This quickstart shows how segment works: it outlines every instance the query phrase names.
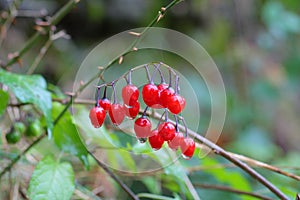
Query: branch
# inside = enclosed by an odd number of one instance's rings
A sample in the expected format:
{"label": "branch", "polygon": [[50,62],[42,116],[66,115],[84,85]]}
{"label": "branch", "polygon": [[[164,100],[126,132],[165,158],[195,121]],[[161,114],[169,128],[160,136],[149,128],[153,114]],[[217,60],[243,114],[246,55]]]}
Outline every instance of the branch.
{"label": "branch", "polygon": [[27,51],[31,49],[34,44],[42,38],[42,36],[47,35],[46,33],[51,29],[51,26],[55,26],[65,15],[69,13],[80,0],[69,0],[69,2],[62,7],[50,20],[49,25],[42,30],[44,31],[39,30],[29,39],[28,40],[21,49],[20,51],[13,53],[14,56],[4,65],[0,66],[5,69],[17,62]]}
{"label": "branch", "polygon": [[289,177],[298,181],[300,181],[300,176],[298,176],[294,174],[284,171],[274,166],[267,164],[263,162],[252,159],[245,156],[228,152],[230,154],[234,157],[238,158],[238,159],[243,161],[253,166],[255,166],[267,169],[269,170],[283,175]]}
{"label": "branch", "polygon": [[[174,6],[179,3],[183,1],[184,0],[174,0],[164,8],[163,6],[156,16],[146,27],[141,33],[136,33],[130,32],[128,33],[137,36],[137,39],[122,53],[114,59],[107,64],[107,65],[102,68],[106,70],[104,70],[97,75],[97,77],[103,77],[104,72],[116,62],[120,60],[118,59],[122,58],[122,62],[123,60],[125,55],[129,54],[131,52],[139,50],[136,47],[137,45],[141,40],[144,36],[148,30],[161,20],[165,13]],[[120,62],[119,64],[121,64]]]}
{"label": "branch", "polygon": [[24,155],[33,147],[43,139],[46,135],[47,134],[43,134],[40,136],[32,143],[23,151],[17,156],[15,158],[11,160],[10,164],[3,169],[0,174],[0,179],[1,179],[3,175],[11,169],[18,160],[20,160],[20,158]]}
{"label": "branch", "polygon": [[115,180],[126,193],[134,200],[139,200],[139,197],[136,195],[134,193],[128,186],[127,188],[127,185],[122,182],[113,172],[111,172],[109,168],[99,160],[96,158],[92,152],[88,151],[91,156],[95,159],[97,163],[111,178]]}
{"label": "branch", "polygon": [[[197,140],[201,143],[213,150],[214,153],[223,157],[234,164],[239,167],[255,179],[257,180],[271,191],[278,197],[283,200],[288,200],[288,197],[283,193],[275,186],[265,178],[245,163],[233,156],[228,152],[219,146],[215,144],[206,138],[193,131],[189,129],[188,128],[188,133]],[[153,116],[154,118],[159,119],[160,115],[154,111]],[[184,127],[180,125],[179,127],[182,131],[186,129]]]}
{"label": "branch", "polygon": [[2,43],[6,36],[8,30],[11,25],[11,24],[14,20],[17,14],[17,11],[23,0],[17,0],[10,3],[12,4],[10,8],[9,7],[8,15],[3,24],[0,28],[0,48],[2,44]]}
{"label": "branch", "polygon": [[255,193],[243,191],[235,189],[230,187],[217,185],[203,184],[198,183],[194,183],[195,188],[196,187],[208,189],[211,189],[225,191],[242,195],[245,195],[255,197],[259,199],[266,200],[272,200],[272,199]]}
{"label": "branch", "polygon": [[[5,65],[1,67],[6,68],[18,61],[18,59],[32,47],[40,38],[42,36],[40,32],[36,32],[23,47],[20,51],[15,54],[16,55]],[[82,91],[94,80],[102,73],[101,69],[98,74],[93,77],[79,88],[70,99],[70,100],[66,102],[65,101],[66,105],[64,109],[58,116],[54,121],[54,125],[57,123],[72,104],[73,99],[75,99],[79,94]],[[80,0],[71,0],[51,18],[50,25],[56,25]],[[110,171],[105,165],[95,158],[93,154],[89,152],[92,157],[94,157],[100,167],[104,169],[133,199],[137,200],[139,199],[125,184],[121,182],[122,181]],[[47,134],[43,134],[31,144],[22,152],[14,159],[12,161],[0,174],[0,178],[8,171],[12,168],[15,163],[24,155],[36,144],[40,142]],[[182,0],[174,0],[166,7],[165,11],[181,1]],[[103,71],[113,64],[113,63],[119,59],[118,57],[107,64]],[[156,23],[153,23],[154,20],[158,21],[159,17],[157,16],[148,26],[152,26]],[[128,48],[127,52],[124,52],[124,55],[130,53],[132,50],[132,48]],[[138,39],[136,39],[132,45],[138,44]],[[149,29],[145,28],[143,32],[144,33]],[[18,106],[25,105],[23,104]]]}

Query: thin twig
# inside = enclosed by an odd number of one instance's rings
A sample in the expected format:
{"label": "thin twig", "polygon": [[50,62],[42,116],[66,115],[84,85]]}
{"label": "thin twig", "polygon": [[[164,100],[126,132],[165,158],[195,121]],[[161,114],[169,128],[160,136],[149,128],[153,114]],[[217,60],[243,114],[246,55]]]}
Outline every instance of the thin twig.
{"label": "thin twig", "polygon": [[10,164],[3,169],[0,173],[0,180],[2,176],[11,169],[18,160],[20,160],[21,157],[26,154],[29,150],[43,139],[46,135],[47,134],[43,134],[40,136],[35,140],[24,150],[14,158],[11,160]]}
{"label": "thin twig", "polygon": [[69,0],[68,3],[66,3],[53,17],[52,16],[48,27],[43,27],[43,30],[45,31],[38,31],[33,35],[31,36],[20,50],[14,53],[14,56],[5,64],[1,66],[1,67],[5,69],[17,62],[26,52],[31,49],[33,45],[37,43],[42,37],[43,36],[48,35],[44,33],[47,33],[51,28],[51,26],[55,26],[65,15],[69,13],[80,0]]}
{"label": "thin twig", "polygon": [[[120,54],[113,59],[105,66],[104,65],[104,69],[106,69],[110,68],[113,64],[117,62],[122,55],[123,57],[131,52],[134,52],[133,48],[138,46],[137,45],[143,38],[148,30],[155,25],[158,21],[159,17],[161,17],[161,15],[162,11],[159,11],[155,18],[150,22],[142,32],[138,34],[138,35],[131,45]],[[165,7],[163,7],[163,14],[164,14],[175,5],[183,1],[181,0],[173,0],[172,2]],[[96,76],[96,78],[100,76],[102,78],[105,71],[105,70],[99,72],[98,76]],[[94,80],[93,78],[92,82]],[[132,33],[131,31],[130,33]]]}
{"label": "thin twig", "polygon": [[252,159],[245,156],[233,153],[227,152],[230,154],[234,157],[238,158],[238,159],[243,161],[251,165],[251,166],[255,166],[267,169],[283,175],[294,179],[298,181],[300,181],[300,176],[298,176],[282,170],[274,166],[267,164],[263,162]]}
{"label": "thin twig", "polygon": [[199,188],[212,189],[216,190],[225,191],[242,195],[252,196],[253,197],[264,200],[272,200],[271,198],[263,196],[262,195],[251,192],[248,192],[239,190],[226,186],[216,185],[206,184],[194,183],[194,186]]}
{"label": "thin twig", "polygon": [[14,20],[17,15],[17,11],[23,0],[17,0],[10,3],[12,4],[10,8],[9,7],[8,15],[6,19],[2,25],[0,31],[0,48],[2,44],[3,42],[3,41],[7,35],[8,29],[10,28],[11,24]]}
{"label": "thin twig", "polygon": [[[288,200],[288,197],[283,193],[274,185],[261,175],[245,163],[235,157],[234,157],[228,152],[219,146],[212,142],[206,138],[193,131],[189,129],[188,130],[189,135],[193,137],[201,143],[213,150],[214,153],[223,157],[229,161],[233,163],[239,167],[255,179],[257,180],[271,191],[278,197],[283,200]],[[159,120],[160,115],[156,113],[156,116],[154,113],[154,117]],[[183,126],[179,126],[181,130],[185,130]]]}
{"label": "thin twig", "polygon": [[52,41],[50,37],[46,42],[44,46],[40,49],[40,51],[38,55],[34,60],[34,61],[30,67],[27,72],[27,74],[32,74],[38,66],[41,61],[45,55],[52,43]]}
{"label": "thin twig", "polygon": [[125,184],[111,171],[110,170],[107,166],[98,159],[95,157],[93,153],[89,151],[89,154],[94,158],[98,165],[99,166],[113,179],[117,182],[124,191],[134,200],[139,200],[139,197]]}
{"label": "thin twig", "polygon": [[[13,64],[36,43],[36,41],[40,39],[40,32],[36,32],[27,42],[23,47],[17,54],[18,55],[14,57],[5,65],[1,67],[6,68]],[[72,104],[72,100],[76,98],[79,94],[81,92],[97,78],[102,76],[102,70],[100,70],[98,74],[97,74],[80,87],[79,88],[68,102],[66,102],[66,105],[64,109],[58,116],[54,121],[54,124],[56,124]],[[70,0],[63,8],[56,13],[54,17],[52,17],[51,24],[52,25],[54,25],[58,23],[79,1],[80,0]],[[8,166],[2,170],[0,174],[0,178],[8,171],[12,168],[14,164],[34,146],[42,140],[46,135],[47,134],[43,134],[39,137],[15,158],[14,158]],[[119,57],[118,57],[107,64],[103,69],[103,71],[113,64],[113,63],[117,61]],[[177,3],[181,1],[179,0],[174,0],[167,6],[168,10],[170,8]],[[98,162],[98,163],[104,170],[106,169],[108,173],[110,172],[108,168],[104,165],[103,164]],[[130,189],[123,185],[123,189],[130,193]],[[135,199],[139,199],[138,197],[131,193],[131,197]],[[150,26],[153,26],[156,22],[152,23],[151,21]],[[143,32],[144,34],[147,30],[147,29],[146,27]],[[132,50],[128,50],[126,54],[130,52]],[[115,181],[120,181],[117,177]],[[137,40],[134,44],[138,44]],[[112,172],[112,176],[116,177]],[[91,156],[93,156],[92,153]]]}

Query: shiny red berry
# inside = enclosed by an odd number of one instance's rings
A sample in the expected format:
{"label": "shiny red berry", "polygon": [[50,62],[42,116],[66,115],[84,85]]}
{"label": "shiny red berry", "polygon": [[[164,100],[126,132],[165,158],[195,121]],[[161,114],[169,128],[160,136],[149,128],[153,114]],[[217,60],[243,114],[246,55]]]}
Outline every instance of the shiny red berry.
{"label": "shiny red berry", "polygon": [[129,107],[130,106],[124,105],[124,107],[125,113],[128,118],[130,119],[134,119],[138,114],[140,109],[140,103],[137,101],[134,105]]}
{"label": "shiny red berry", "polygon": [[177,94],[175,95],[174,95],[168,98],[168,108],[170,112],[174,114],[178,114],[185,108],[186,102],[185,98]]}
{"label": "shiny red berry", "polygon": [[174,90],[171,88],[166,88],[168,89],[163,89],[165,90],[161,91],[160,96],[160,104],[165,108],[167,108],[169,103],[169,98],[173,96],[174,96]]}
{"label": "shiny red berry", "polygon": [[190,138],[185,138],[182,142],[180,146],[183,158],[188,159],[189,159],[193,156],[195,149],[196,146],[194,140]]}
{"label": "shiny red berry", "polygon": [[162,135],[158,134],[158,130],[156,130],[158,129],[154,130],[151,132],[151,136],[149,138],[149,142],[151,146],[154,150],[159,150],[162,146],[164,142],[164,139],[160,136]]}
{"label": "shiny red berry", "polygon": [[142,92],[142,96],[144,101],[147,106],[152,107],[159,104],[159,95],[158,91],[159,93],[157,86],[153,84],[149,83],[150,84],[146,84],[143,88]]}
{"label": "shiny red berry", "polygon": [[109,115],[113,124],[118,125],[120,125],[123,121],[125,117],[125,111],[123,105],[117,104],[112,104],[109,110]]}
{"label": "shiny red berry", "polygon": [[161,99],[160,100],[161,93],[162,91],[168,88],[168,84],[164,83],[162,83],[157,86],[158,90],[158,97],[159,95],[158,100],[158,104],[152,106],[153,108],[160,109],[164,108],[166,107],[162,106]]}
{"label": "shiny red berry", "polygon": [[174,149],[172,150],[177,150],[180,146],[184,139],[184,135],[180,132],[176,132],[175,135],[175,136],[172,140],[168,141],[168,144],[169,148]]}
{"label": "shiny red berry", "polygon": [[94,107],[90,110],[89,117],[91,122],[94,127],[97,128],[101,127],[105,119],[106,115],[106,114],[105,110],[101,107]]}
{"label": "shiny red berry", "polygon": [[139,138],[148,138],[151,134],[151,123],[149,119],[144,116],[143,116],[139,118],[135,121],[134,126],[134,130],[136,134],[136,137]]}
{"label": "shiny red berry", "polygon": [[127,106],[131,106],[135,104],[139,97],[139,92],[138,88],[134,85],[133,84],[130,84],[126,85],[126,86],[122,88],[122,97],[124,104],[129,105]]}
{"label": "shiny red berry", "polygon": [[111,103],[109,99],[105,98],[101,99],[99,101],[100,108],[101,106],[105,111],[109,111],[110,107],[111,107]]}
{"label": "shiny red berry", "polygon": [[158,131],[160,136],[166,141],[172,140],[175,136],[175,131],[176,133],[175,127],[172,123],[168,122],[164,122],[158,126]]}

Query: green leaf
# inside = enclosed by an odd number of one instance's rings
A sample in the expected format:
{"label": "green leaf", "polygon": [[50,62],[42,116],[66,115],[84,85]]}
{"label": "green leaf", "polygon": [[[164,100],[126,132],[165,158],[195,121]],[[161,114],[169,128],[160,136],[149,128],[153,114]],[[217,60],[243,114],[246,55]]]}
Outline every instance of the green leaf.
{"label": "green leaf", "polygon": [[[53,130],[53,135],[55,144],[63,151],[64,151],[76,156],[82,161],[86,168],[89,168],[89,164],[87,156],[88,156],[88,152],[85,146],[82,142],[80,138],[77,130],[72,120],[72,115],[68,112],[67,111],[64,115],[58,122],[55,126]],[[64,109],[64,106],[54,101],[53,106],[53,115],[56,116]]]}
{"label": "green leaf", "polygon": [[66,95],[62,92],[60,88],[55,85],[51,84],[52,83],[48,83],[47,85],[47,89],[50,93],[51,91],[52,98],[66,98]]}
{"label": "green leaf", "polygon": [[145,185],[151,193],[156,194],[161,194],[161,184],[160,186],[159,182],[156,177],[150,176],[146,177],[145,177],[141,180]]}
{"label": "green leaf", "polygon": [[1,98],[0,105],[0,117],[2,116],[8,104],[9,98],[9,97],[8,93],[2,90],[0,90],[0,100]]}
{"label": "green leaf", "polygon": [[[223,183],[225,183],[233,187],[233,188],[245,191],[251,191],[251,187],[250,184],[245,177],[243,177],[241,173],[239,171],[233,170],[216,169],[212,169],[210,170],[206,170],[206,172],[213,176],[215,178],[219,181]],[[204,166],[215,166],[218,164],[219,164],[216,160],[206,157],[206,158],[202,160]],[[245,200],[251,199],[249,197],[245,196],[244,196],[240,198],[242,199]]]}
{"label": "green leaf", "polygon": [[29,186],[28,195],[31,200],[42,200],[46,199],[57,200],[69,200],[73,193],[75,187],[74,180],[74,173],[71,164],[66,162],[60,163],[56,161],[51,157],[47,156],[39,162],[34,171],[30,181]]}
{"label": "green leaf", "polygon": [[7,85],[21,103],[32,103],[42,112],[46,119],[47,128],[49,138],[51,138],[51,134],[53,126],[53,122],[51,116],[51,112],[52,106],[51,101],[51,97],[50,93],[46,90],[47,85],[45,80],[42,76],[38,75],[23,75],[11,73],[0,69],[0,83]]}

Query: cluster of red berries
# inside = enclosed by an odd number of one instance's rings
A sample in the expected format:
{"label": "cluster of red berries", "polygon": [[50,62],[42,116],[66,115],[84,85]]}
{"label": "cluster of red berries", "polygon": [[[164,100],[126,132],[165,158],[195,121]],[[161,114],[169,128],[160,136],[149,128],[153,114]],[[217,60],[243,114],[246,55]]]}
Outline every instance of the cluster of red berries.
{"label": "cluster of red berries", "polygon": [[[146,106],[146,107],[141,117],[137,118],[134,123],[134,131],[138,140],[143,143],[149,140],[149,143],[154,150],[159,150],[166,141],[170,149],[176,150],[180,147],[183,157],[187,159],[191,158],[195,150],[195,142],[185,134],[185,135],[179,131],[178,124],[178,114],[182,112],[186,104],[186,100],[182,96],[178,94],[178,88],[172,89],[171,84],[166,84],[164,80],[158,85],[154,84],[153,80],[149,78],[149,83],[143,86],[142,91],[142,98]],[[119,126],[123,121],[125,117],[132,120],[136,118],[140,110],[139,94],[140,94],[138,87],[131,83],[131,70],[127,81],[126,77],[127,85],[122,88],[122,96],[123,104],[116,103],[116,92],[114,86],[115,82],[105,85],[104,93],[101,99],[99,98],[100,88],[98,86],[96,101],[96,106],[91,109],[89,116],[92,124],[96,129],[102,126],[106,116],[106,112],[108,112],[112,123]],[[147,117],[146,112],[148,108],[157,109],[165,109],[165,121],[159,124],[157,128],[152,130],[152,126],[151,122]],[[114,96],[114,103],[111,104],[110,100],[106,96],[106,89],[108,85],[112,85]],[[168,112],[175,115],[176,123],[175,125],[168,120]],[[178,83],[175,83],[176,87],[178,87]]]}

